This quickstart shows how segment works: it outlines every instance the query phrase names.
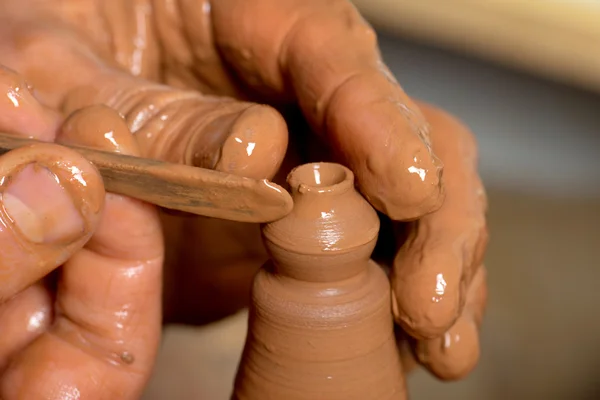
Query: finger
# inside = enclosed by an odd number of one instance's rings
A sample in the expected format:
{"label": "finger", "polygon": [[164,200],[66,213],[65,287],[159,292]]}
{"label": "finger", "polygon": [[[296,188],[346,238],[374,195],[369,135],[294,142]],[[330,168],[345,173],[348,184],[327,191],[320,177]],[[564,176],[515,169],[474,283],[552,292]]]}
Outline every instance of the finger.
{"label": "finger", "polygon": [[[178,90],[137,78],[125,73],[94,55],[94,46],[72,29],[57,25],[55,20],[42,24],[44,19],[38,16],[38,23],[32,27],[25,23],[6,29],[10,39],[25,43],[18,53],[11,52],[6,39],[0,42],[0,50],[6,50],[7,58],[22,70],[27,71],[33,83],[52,107],[61,108],[66,116],[78,109],[95,104],[104,104],[120,112],[126,119],[130,131],[134,133],[144,156],[202,167],[254,178],[269,178],[275,174],[285,154],[288,137],[285,122],[279,113],[270,107],[227,99],[204,96],[197,92]],[[47,55],[42,65],[38,60]]]}
{"label": "finger", "polygon": [[279,169],[287,149],[288,137],[285,121],[279,113],[270,107],[223,98],[208,97],[195,92],[178,90],[128,77],[107,75],[101,85],[87,85],[69,94],[63,109],[68,112],[84,106],[101,103],[118,111],[124,116],[129,128],[137,140],[144,156],[172,162],[191,165],[258,179],[271,178]]}
{"label": "finger", "polygon": [[[316,130],[324,133],[337,156],[354,171],[361,189],[375,207],[396,220],[413,219],[439,208],[443,197],[440,180],[441,165],[429,147],[427,123],[418,109],[395,81],[381,60],[374,31],[348,1],[261,0],[249,2],[241,0],[226,0],[211,3],[212,29],[217,48],[237,73],[255,92],[265,94],[273,93],[293,95]],[[191,18],[198,18],[197,1],[181,1],[181,16],[184,32],[201,43],[203,30],[193,30]]]}
{"label": "finger", "polygon": [[[51,328],[13,359],[0,383],[0,397],[7,400],[25,398],[33,400],[47,398],[49,392],[57,398],[138,399],[149,377],[157,350],[161,324],[161,274],[163,253],[162,240],[157,213],[153,207],[125,197],[108,194],[102,220],[95,234],[83,250],[74,255],[64,266],[58,285],[55,321]],[[124,154],[136,155],[136,149],[125,146],[130,135],[124,122],[116,113],[96,107],[90,110],[82,110],[74,116],[80,123],[67,122],[67,129],[58,136],[59,141],[93,147],[104,141],[94,137],[97,130],[78,129],[86,113],[90,112],[92,124],[98,121],[93,118],[102,113],[105,125]]]}
{"label": "finger", "polygon": [[395,335],[402,364],[403,373],[408,374],[416,369],[419,365],[413,350],[411,343],[412,338],[410,337],[397,326],[395,328]]}
{"label": "finger", "polygon": [[481,266],[475,276],[468,291],[466,304],[462,314],[455,324],[442,336],[434,339],[419,341],[415,351],[420,363],[426,366],[429,371],[441,380],[457,380],[465,377],[476,367],[480,354],[479,330],[486,303],[487,292],[485,268]]}
{"label": "finger", "polygon": [[53,300],[48,290],[41,282],[34,284],[12,297],[10,300],[0,304],[0,330],[1,334],[0,347],[0,371],[3,371],[10,359],[17,353],[24,348],[47,329],[53,319],[52,306]]}
{"label": "finger", "polygon": [[[44,285],[39,281],[0,303],[0,364],[0,371],[4,369],[10,357],[18,352],[45,330],[52,320],[52,299]],[[3,95],[0,104],[0,132],[26,136],[52,142],[61,118],[58,114],[40,104],[35,97],[32,87],[25,80],[22,76],[4,66],[0,66],[0,91]],[[68,200],[61,208],[74,207]],[[25,284],[34,278],[25,279]],[[64,203],[59,197],[58,202]],[[50,195],[50,199],[57,196]],[[60,212],[60,208],[55,211]]]}
{"label": "finger", "polygon": [[161,0],[153,0],[154,20],[158,42],[163,48],[162,56],[164,81],[168,84],[176,87],[193,88],[207,94],[216,94],[239,98],[243,96],[235,78],[224,62],[219,51],[215,45],[210,13],[212,5],[210,0],[180,0],[174,8],[172,2]]}
{"label": "finger", "polygon": [[487,241],[486,214],[486,200],[483,186],[477,172],[477,153],[474,138],[466,128],[452,117],[430,106],[422,104],[422,108],[432,127],[431,136],[434,149],[445,162],[445,175],[446,199],[440,210],[414,222],[408,238],[396,256],[392,276],[392,286],[394,297],[393,308],[396,319],[406,331],[416,338],[429,339],[440,336],[452,326],[460,314],[465,301],[465,294],[477,266],[481,264]]}
{"label": "finger", "polygon": [[44,106],[38,102],[33,93],[33,87],[20,75],[4,66],[0,65],[0,91],[3,95],[0,104],[0,133],[11,133],[46,141],[53,141],[61,119],[59,114]]}
{"label": "finger", "polygon": [[2,252],[0,256],[0,303],[43,277],[60,265],[87,242],[98,223],[103,204],[104,192],[100,175],[92,165],[75,152],[53,144],[37,144],[14,150],[0,157],[0,241],[2,245]]}

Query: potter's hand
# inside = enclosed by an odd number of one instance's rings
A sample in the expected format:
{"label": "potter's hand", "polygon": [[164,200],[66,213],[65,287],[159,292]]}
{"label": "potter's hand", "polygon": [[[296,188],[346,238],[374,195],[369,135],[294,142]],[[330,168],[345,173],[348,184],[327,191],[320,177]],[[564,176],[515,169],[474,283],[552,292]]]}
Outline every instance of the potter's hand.
{"label": "potter's hand", "polygon": [[[352,168],[362,191],[375,206],[394,220],[416,220],[408,226],[408,241],[402,241],[403,224],[380,235],[394,253],[397,241],[400,248],[394,268],[395,315],[399,323],[419,341],[421,359],[441,377],[452,378],[463,375],[474,365],[475,357],[458,357],[454,349],[476,356],[477,340],[457,340],[457,334],[476,337],[484,280],[479,266],[485,245],[485,197],[476,173],[474,140],[465,129],[449,117],[429,107],[417,107],[393,79],[380,59],[374,33],[347,0],[223,0],[133,1],[65,0],[59,4],[35,2],[35,6],[23,6],[32,0],[4,0],[12,14],[0,29],[4,30],[2,56],[35,79],[34,84],[49,103],[68,112],[82,106],[102,102],[123,112],[145,155],[256,177],[269,177],[278,169],[288,140],[280,115],[268,107],[200,95],[222,95],[274,104],[298,104],[313,129],[329,144],[337,159]],[[215,296],[231,297],[227,289],[247,288],[249,279],[264,257],[257,229],[219,221],[180,219],[167,219],[167,249],[173,256],[167,270],[176,277],[166,287],[176,287],[177,299],[190,308],[176,307],[178,320],[196,321],[193,311],[215,310]],[[440,164],[433,151],[445,162],[446,203],[440,183]],[[148,82],[157,80],[177,87],[194,88],[196,92],[175,90]],[[294,149],[301,153],[306,147],[308,136],[302,136]],[[190,237],[190,247],[183,242]]]}
{"label": "potter's hand", "polygon": [[[487,206],[484,190],[476,169],[476,146],[472,134],[457,120],[440,110],[425,104],[418,104],[431,127],[431,138],[433,150],[444,162],[444,183],[446,191],[446,199],[440,209],[404,226],[396,223],[392,228],[401,245],[393,261],[392,276],[393,305],[395,317],[405,331],[417,339],[415,352],[420,362],[438,377],[445,379],[455,379],[463,377],[476,365],[479,357],[479,346],[478,333],[486,302],[486,291],[485,270],[482,265],[487,239],[485,212]],[[384,249],[382,261],[387,262]]]}
{"label": "potter's hand", "polygon": [[[22,399],[138,399],[150,373],[160,332],[160,305],[162,246],[159,223],[155,209],[121,196],[105,195],[101,178],[95,168],[75,152],[53,144],[41,144],[12,151],[0,157],[0,221],[0,283],[0,398],[5,400]],[[60,121],[58,115],[39,104],[24,81],[12,72],[0,66],[0,131],[54,141]],[[72,138],[73,125],[67,125],[57,140],[74,141],[83,145],[94,145],[92,132],[85,138]],[[132,143],[129,133],[123,141]]]}
{"label": "potter's hand", "polygon": [[[265,0],[221,0],[217,1],[181,0],[173,8],[168,1],[156,1],[157,39],[163,44],[166,81],[194,87],[202,91],[268,101],[273,105],[290,101],[299,105],[310,125],[329,145],[335,156],[353,170],[361,190],[375,207],[394,220],[416,220],[408,225],[395,224],[394,229],[382,232],[382,242],[388,241],[392,250],[399,248],[393,268],[392,285],[395,296],[395,316],[403,328],[417,339],[416,354],[438,376],[449,379],[463,377],[476,364],[479,352],[478,328],[485,301],[485,278],[481,263],[487,239],[485,215],[485,194],[476,170],[476,146],[470,132],[451,117],[429,106],[415,104],[395,81],[381,60],[373,31],[347,1]],[[252,243],[248,236],[236,235],[232,224],[220,224],[226,227],[220,241]],[[257,258],[257,251],[240,251],[240,246],[230,245],[232,252],[221,262],[232,264],[232,254],[248,259]],[[202,234],[202,239],[212,247],[219,246],[208,230],[197,228]],[[443,161],[446,200],[441,208],[444,192],[440,183],[440,163],[437,156]],[[205,248],[202,260],[218,258],[217,252]],[[310,138],[300,138],[293,150],[302,151]],[[132,57],[124,57],[130,70],[136,66]],[[152,75],[151,69],[146,67],[147,77]]]}

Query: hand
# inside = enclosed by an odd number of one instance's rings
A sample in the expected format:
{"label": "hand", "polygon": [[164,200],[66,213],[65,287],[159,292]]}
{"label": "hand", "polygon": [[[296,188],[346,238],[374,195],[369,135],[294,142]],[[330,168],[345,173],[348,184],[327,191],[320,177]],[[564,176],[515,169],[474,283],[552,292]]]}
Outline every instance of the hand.
{"label": "hand", "polygon": [[[20,148],[0,156],[0,239],[2,246],[0,259],[0,399],[138,399],[148,380],[157,350],[161,327],[160,300],[163,254],[161,230],[156,210],[135,200],[111,194],[105,195],[101,177],[93,166],[76,153],[63,147],[48,143]],[[60,129],[61,116],[37,102],[26,82],[15,73],[0,66],[0,132],[8,132],[47,141],[58,140],[99,147],[98,131],[89,131],[82,135],[78,128],[86,124],[85,117],[102,113],[105,126],[115,127],[113,139],[122,144],[121,151],[134,154],[137,148],[121,118],[109,108],[83,110],[76,114]]]}
{"label": "hand", "polygon": [[[380,59],[374,32],[347,1],[203,0],[155,1],[63,1],[60,5],[26,7],[27,0],[4,0],[10,12],[6,12],[4,58],[30,76],[43,99],[66,114],[83,106],[102,102],[122,112],[145,155],[258,178],[271,177],[280,169],[288,138],[282,118],[273,108],[248,103],[254,101],[274,105],[289,118],[291,150],[286,166],[309,160],[311,148],[327,145],[327,154],[353,169],[361,190],[371,203],[391,220],[413,222],[387,224],[391,229],[382,230],[380,252],[386,259],[395,258],[392,276],[396,317],[402,328],[414,338],[419,360],[438,376],[448,379],[464,376],[475,364],[478,353],[477,330],[485,300],[485,276],[480,265],[486,242],[485,195],[476,171],[475,145],[471,134],[451,117],[429,106],[415,103],[401,89]],[[166,310],[171,320],[200,323],[243,306],[252,274],[265,258],[256,227],[206,219],[163,216],[167,243]],[[316,137],[306,134],[302,124],[288,117],[289,106],[298,106]],[[441,178],[442,164],[434,153],[445,163],[444,186]],[[219,295],[232,301],[219,303]]]}

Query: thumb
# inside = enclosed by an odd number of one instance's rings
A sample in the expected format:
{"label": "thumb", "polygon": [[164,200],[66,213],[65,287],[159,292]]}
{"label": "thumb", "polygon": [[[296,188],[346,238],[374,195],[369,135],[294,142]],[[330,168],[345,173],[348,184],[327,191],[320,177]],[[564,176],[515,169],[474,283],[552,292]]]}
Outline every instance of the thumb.
{"label": "thumb", "polygon": [[92,165],[75,152],[53,144],[37,144],[14,150],[0,157],[0,242],[2,246],[0,257],[0,300],[8,298],[34,283],[62,264],[86,243],[97,226],[104,202],[104,191],[100,175]]}

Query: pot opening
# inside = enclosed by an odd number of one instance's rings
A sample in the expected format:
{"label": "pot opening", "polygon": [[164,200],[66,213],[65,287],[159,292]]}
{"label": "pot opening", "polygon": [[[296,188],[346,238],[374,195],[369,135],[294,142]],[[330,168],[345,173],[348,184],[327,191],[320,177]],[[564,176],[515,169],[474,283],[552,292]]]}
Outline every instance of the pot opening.
{"label": "pot opening", "polygon": [[353,180],[352,173],[345,167],[339,164],[331,163],[313,163],[300,166],[293,170],[290,174],[288,181],[292,187],[296,187],[300,185],[320,191],[334,188],[346,182],[351,184]]}

